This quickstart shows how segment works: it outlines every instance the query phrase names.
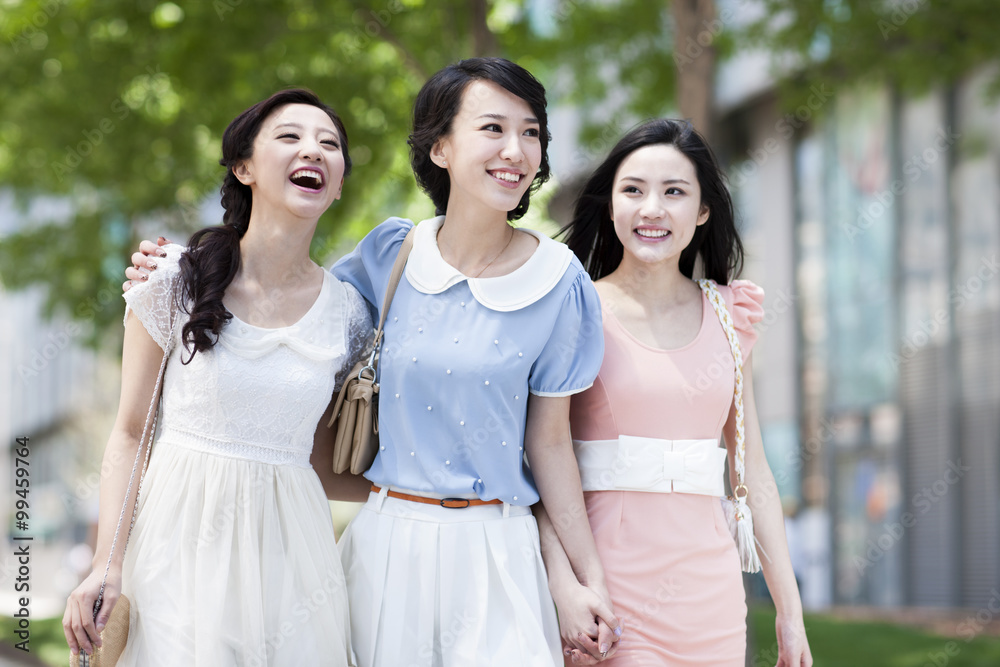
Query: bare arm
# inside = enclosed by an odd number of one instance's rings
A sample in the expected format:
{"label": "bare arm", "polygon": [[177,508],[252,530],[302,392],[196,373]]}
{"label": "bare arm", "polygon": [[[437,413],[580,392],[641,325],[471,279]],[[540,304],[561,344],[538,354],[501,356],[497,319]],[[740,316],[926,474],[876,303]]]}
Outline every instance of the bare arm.
{"label": "bare arm", "polygon": [[63,620],[64,633],[73,654],[81,649],[91,654],[94,645],[100,645],[99,636],[120,594],[123,556],[136,495],[141,460],[129,495],[128,504],[115,546],[100,613],[95,624],[93,608],[101,586],[136,456],[164,352],[146,331],[136,315],[130,314],[126,325],[123,350],[121,395],[117,416],[104,453],[101,478],[97,544],[93,561],[93,572],[70,594]]}
{"label": "bare arm", "polygon": [[371,482],[362,476],[348,473],[340,474],[333,473],[333,450],[335,430],[327,426],[331,416],[335,398],[330,403],[317,425],[314,440],[314,444],[310,460],[313,467],[320,479],[327,497],[332,500],[358,502],[365,502],[369,496]]}
{"label": "bare arm", "polygon": [[[525,438],[525,450],[544,508],[543,522],[547,535],[550,527],[562,548],[555,552],[554,564],[558,567],[565,565],[557,554],[561,551],[577,581],[597,594],[600,604],[595,613],[611,628],[620,628],[620,623],[613,613],[604,578],[604,571],[599,559],[586,512],[578,468],[570,437],[569,424],[570,397],[543,397],[531,395],[529,400]],[[550,533],[546,540],[551,557],[554,544]],[[565,575],[560,581],[566,581]]]}
{"label": "bare arm", "polygon": [[[776,627],[779,650],[778,667],[811,667],[812,658],[805,632],[800,598],[789,555],[779,494],[773,475],[765,456],[752,383],[751,359],[747,358],[743,369],[744,381],[743,398],[746,451],[745,456],[746,466],[745,481],[749,491],[748,504],[753,514],[754,532],[764,552],[761,556],[763,573],[777,611]],[[723,430],[726,443],[735,443],[735,408],[733,408]],[[729,446],[731,478],[733,486],[737,484],[732,459],[733,446]]]}
{"label": "bare arm", "polygon": [[595,664],[600,656],[611,657],[616,653],[621,632],[615,632],[600,617],[602,613],[613,613],[605,605],[599,593],[583,585],[578,581],[549,516],[541,502],[532,507],[539,529],[542,556],[545,562],[550,590],[557,607],[561,634],[567,646],[563,653],[572,658],[575,664]]}

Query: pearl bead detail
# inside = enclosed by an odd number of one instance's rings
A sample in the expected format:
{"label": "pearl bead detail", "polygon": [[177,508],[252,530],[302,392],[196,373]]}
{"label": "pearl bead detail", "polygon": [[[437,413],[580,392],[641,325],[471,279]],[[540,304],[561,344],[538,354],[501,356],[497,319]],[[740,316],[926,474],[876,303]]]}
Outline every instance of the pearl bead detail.
{"label": "pearl bead detail", "polygon": [[506,441],[502,441],[501,445],[504,446],[508,445],[507,444]]}
{"label": "pearl bead detail", "polygon": [[485,386],[489,386],[490,383],[487,379],[485,382]]}
{"label": "pearl bead detail", "polygon": [[453,372],[449,369],[447,369],[446,372],[446,374],[450,375]]}
{"label": "pearl bead detail", "polygon": [[398,399],[400,396],[399,392],[398,394],[397,392],[394,397]]}
{"label": "pearl bead detail", "polygon": [[445,463],[446,465],[450,465],[450,460],[446,460]]}
{"label": "pearl bead detail", "polygon": [[412,360],[413,362],[417,362],[417,358],[415,357],[413,357]]}
{"label": "pearl bead detail", "polygon": [[498,345],[499,342],[498,339],[495,339],[494,342],[495,345]]}
{"label": "pearl bead detail", "polygon": [[432,406],[427,406],[427,411],[431,411],[432,410]]}
{"label": "pearl bead detail", "polygon": [[517,500],[517,496],[513,496],[513,500],[515,501]]}
{"label": "pearl bead detail", "polygon": [[415,456],[415,452],[413,451],[411,451],[410,454],[411,456]]}
{"label": "pearl bead detail", "polygon": [[465,421],[463,419],[461,422],[460,420],[460,425],[463,426],[465,425]]}

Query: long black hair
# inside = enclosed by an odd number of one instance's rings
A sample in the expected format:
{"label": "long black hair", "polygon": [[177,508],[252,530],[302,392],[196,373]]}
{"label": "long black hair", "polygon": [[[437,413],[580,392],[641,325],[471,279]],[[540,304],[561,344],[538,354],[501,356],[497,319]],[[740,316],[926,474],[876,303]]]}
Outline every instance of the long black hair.
{"label": "long black hair", "polygon": [[695,168],[701,191],[701,204],[709,209],[709,219],[697,228],[690,243],[681,253],[679,267],[683,275],[692,278],[696,257],[701,254],[704,265],[705,276],[721,284],[728,284],[742,269],[744,250],[736,228],[733,203],[722,172],[710,147],[701,135],[686,120],[654,119],[645,122],[628,132],[615,146],[590,177],[576,203],[572,220],[562,231],[568,244],[595,281],[614,271],[622,261],[624,249],[617,235],[610,214],[613,184],[618,168],[630,154],[643,147],[654,145],[671,145],[687,157]]}
{"label": "long black hair", "polygon": [[252,157],[254,142],[264,122],[276,109],[291,104],[304,104],[317,107],[327,114],[336,127],[345,164],[345,178],[351,171],[348,136],[339,115],[310,90],[292,89],[278,92],[246,110],[230,123],[223,135],[221,165],[227,168],[221,191],[221,202],[225,211],[222,225],[203,228],[190,237],[187,250],[180,259],[182,287],[178,302],[191,316],[182,329],[183,346],[191,353],[185,363],[190,362],[195,353],[209,349],[215,344],[222,328],[232,317],[223,304],[223,294],[240,268],[240,241],[248,228],[252,206],[252,192],[250,187],[240,182],[234,174],[234,168]]}
{"label": "long black hair", "polygon": [[419,185],[431,198],[438,215],[445,213],[450,192],[450,178],[447,170],[436,165],[431,159],[431,150],[437,141],[451,132],[452,122],[460,110],[464,92],[471,82],[481,80],[493,82],[526,102],[539,122],[539,136],[541,151],[541,162],[533,181],[516,208],[508,212],[507,220],[517,220],[527,212],[531,194],[538,190],[551,176],[547,152],[550,136],[547,124],[545,89],[539,81],[525,69],[506,59],[494,57],[478,57],[464,60],[448,66],[434,74],[422,87],[415,101],[413,115],[413,129],[408,139],[412,169]]}

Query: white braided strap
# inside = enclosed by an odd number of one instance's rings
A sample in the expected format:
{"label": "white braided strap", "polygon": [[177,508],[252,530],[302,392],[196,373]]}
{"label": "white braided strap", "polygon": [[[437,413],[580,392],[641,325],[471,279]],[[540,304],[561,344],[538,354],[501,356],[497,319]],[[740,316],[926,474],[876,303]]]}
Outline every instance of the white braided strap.
{"label": "white braided strap", "polygon": [[[745,436],[743,394],[743,356],[733,322],[724,300],[713,281],[701,278],[698,283],[714,309],[727,336],[735,363],[735,380],[734,399],[736,423],[736,438],[734,458],[737,484],[730,499],[733,505],[733,513],[736,530],[734,534],[743,572],[759,572],[762,566],[757,551],[757,543],[754,534],[752,513],[747,503],[749,491],[745,484]],[[739,495],[742,488],[743,496]]]}

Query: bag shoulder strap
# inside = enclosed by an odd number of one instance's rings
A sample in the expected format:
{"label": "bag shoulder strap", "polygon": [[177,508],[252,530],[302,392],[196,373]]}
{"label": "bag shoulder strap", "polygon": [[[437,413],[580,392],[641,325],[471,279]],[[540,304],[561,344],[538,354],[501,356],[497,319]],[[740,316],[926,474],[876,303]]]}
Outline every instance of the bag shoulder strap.
{"label": "bag shoulder strap", "polygon": [[[127,550],[128,542],[136,520],[142,483],[147,469],[158,415],[158,408],[165,369],[172,351],[177,322],[180,318],[175,307],[171,313],[171,328],[164,351],[139,444],[112,542],[101,587],[94,605],[94,618],[96,619],[103,602],[103,596],[113,557],[127,509],[129,497],[138,471],[139,476],[130,523],[124,539],[123,553]],[[138,467],[145,448],[145,454],[141,471]]]}
{"label": "bag shoulder strap", "polygon": [[405,236],[394,263],[387,286],[374,341],[374,349],[377,350],[382,338],[384,326],[393,297],[402,275],[409,255],[413,245],[413,241],[416,225],[414,225]]}
{"label": "bag shoulder strap", "polygon": [[701,279],[697,282],[714,309],[727,336],[735,364],[735,378],[734,401],[736,412],[736,427],[735,466],[739,486],[744,486],[745,470],[745,434],[743,401],[742,397],[743,389],[743,358],[739,342],[732,319],[724,300],[714,281],[706,279]]}

